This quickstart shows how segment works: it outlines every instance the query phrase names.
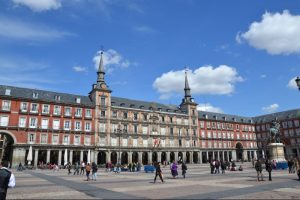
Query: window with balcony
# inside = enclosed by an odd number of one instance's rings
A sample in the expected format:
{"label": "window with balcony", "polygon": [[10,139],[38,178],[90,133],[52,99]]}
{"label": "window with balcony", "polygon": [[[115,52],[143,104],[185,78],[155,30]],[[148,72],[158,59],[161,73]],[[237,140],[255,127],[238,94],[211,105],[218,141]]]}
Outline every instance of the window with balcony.
{"label": "window with balcony", "polygon": [[117,146],[117,139],[115,138],[111,138],[111,146]]}
{"label": "window with balcony", "polygon": [[70,130],[71,128],[71,121],[67,120],[65,120],[64,123],[64,130]]}
{"label": "window with balcony", "polygon": [[106,124],[104,123],[99,123],[99,131],[102,133],[106,132],[105,131]]}
{"label": "window with balcony", "polygon": [[64,110],[64,116],[71,116],[71,107],[65,107]]}
{"label": "window with balcony", "polygon": [[10,111],[11,107],[11,101],[7,100],[3,100],[2,103],[2,110],[5,111]]}
{"label": "window with balcony", "polygon": [[173,129],[171,126],[170,131],[170,135],[173,135],[174,134]]}
{"label": "window with balcony", "polygon": [[19,117],[19,127],[23,127],[22,128],[26,127],[26,117]]}
{"label": "window with balcony", "polygon": [[48,119],[42,119],[42,121],[41,128],[44,129],[48,129],[49,121]]}
{"label": "window with balcony", "polygon": [[105,97],[101,97],[100,100],[100,105],[105,106],[106,104],[106,98]]}
{"label": "window with balcony", "polygon": [[133,120],[136,120],[134,121],[138,120],[138,115],[139,114],[135,113],[133,115]]}
{"label": "window with balcony", "polygon": [[147,134],[148,130],[148,127],[147,126],[143,126],[142,128],[142,132],[143,134]]}
{"label": "window with balcony", "polygon": [[137,147],[138,145],[138,140],[137,139],[133,139],[133,147]]}
{"label": "window with balcony", "polygon": [[85,131],[90,132],[91,130],[91,122],[85,122]]}
{"label": "window with balcony", "polygon": [[29,144],[34,144],[35,142],[35,133],[28,133],[28,137],[27,140]]}
{"label": "window with balcony", "polygon": [[128,113],[127,112],[123,112],[123,119],[127,119],[128,117]]}
{"label": "window with balcony", "polygon": [[20,109],[21,112],[27,112],[28,110],[28,103],[26,102],[21,102]]}
{"label": "window with balcony", "polygon": [[61,106],[55,105],[54,106],[53,115],[60,115],[61,113]]}
{"label": "window with balcony", "polygon": [[81,131],[81,122],[79,121],[75,121],[75,131]]}
{"label": "window with balcony", "polygon": [[105,146],[106,142],[105,141],[105,137],[100,137],[99,140],[100,146]]}
{"label": "window with balcony", "polygon": [[53,134],[52,137],[52,144],[58,144],[59,142],[59,135],[57,134]]}
{"label": "window with balcony", "polygon": [[75,116],[77,117],[81,117],[82,115],[82,109],[80,108],[76,108],[75,111]]}
{"label": "window with balcony", "polygon": [[41,144],[47,144],[47,140],[48,136],[47,134],[41,134],[40,141]]}
{"label": "window with balcony", "polygon": [[147,114],[143,114],[143,120],[146,121],[147,121]]}
{"label": "window with balcony", "polygon": [[91,143],[91,137],[87,135],[86,134],[84,141],[85,146],[86,145],[90,145]]}
{"label": "window with balcony", "polygon": [[70,136],[68,135],[64,135],[63,139],[63,143],[64,145],[68,145],[70,141]]}
{"label": "window with balcony", "polygon": [[137,134],[138,132],[138,126],[137,125],[133,125],[134,129],[134,133]]}
{"label": "window with balcony", "polygon": [[55,130],[59,130],[60,128],[60,120],[55,119],[54,121],[53,119],[53,127],[51,127]]}
{"label": "window with balcony", "polygon": [[105,111],[101,110],[100,112],[100,116],[101,118],[105,118]]}
{"label": "window with balcony", "polygon": [[117,111],[112,111],[112,118],[117,118]]}
{"label": "window with balcony", "polygon": [[31,103],[31,108],[30,112],[33,113],[38,113],[38,104],[36,103]]}
{"label": "window with balcony", "polygon": [[30,118],[29,127],[30,128],[37,128],[37,118]]}
{"label": "window with balcony", "polygon": [[85,117],[87,118],[91,118],[92,117],[92,113],[91,109],[86,109],[85,112]]}
{"label": "window with balcony", "polygon": [[7,116],[0,116],[0,126],[8,126],[9,122],[9,117]]}
{"label": "window with balcony", "polygon": [[74,140],[74,145],[79,145],[80,143],[80,135],[75,135]]}
{"label": "window with balcony", "polygon": [[49,114],[50,108],[51,107],[47,104],[43,104],[42,107],[42,114]]}

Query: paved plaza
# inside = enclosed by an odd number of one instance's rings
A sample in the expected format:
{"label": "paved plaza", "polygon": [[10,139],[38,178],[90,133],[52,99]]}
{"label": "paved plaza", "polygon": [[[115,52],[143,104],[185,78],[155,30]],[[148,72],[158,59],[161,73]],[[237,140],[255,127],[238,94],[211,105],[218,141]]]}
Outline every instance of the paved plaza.
{"label": "paved plaza", "polygon": [[[113,172],[107,172],[101,168],[98,172],[98,181],[85,181],[86,176],[80,175],[68,175],[65,169],[56,172],[48,170],[25,170],[21,172],[13,171],[16,177],[16,187],[8,191],[7,199],[163,199],[167,198],[178,199],[273,199],[300,199],[300,181],[297,181],[297,174],[288,174],[288,170],[273,170],[273,181],[268,181],[266,171],[264,171],[265,181],[256,182],[256,172],[250,163],[243,163],[244,171],[240,172],[226,171],[226,174],[210,174],[210,169],[208,164],[196,165],[188,165],[187,178],[183,179],[181,175],[176,179],[172,179],[169,168],[169,166],[162,167],[165,183],[161,183],[159,179],[153,184],[154,173],[136,172],[122,172],[118,175]],[[178,173],[181,174],[181,169]]]}

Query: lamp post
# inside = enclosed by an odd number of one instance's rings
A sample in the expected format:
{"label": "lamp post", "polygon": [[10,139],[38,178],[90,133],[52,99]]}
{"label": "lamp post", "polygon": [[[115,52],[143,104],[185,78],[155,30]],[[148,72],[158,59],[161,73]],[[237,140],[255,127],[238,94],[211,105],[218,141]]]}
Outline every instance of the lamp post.
{"label": "lamp post", "polygon": [[124,131],[121,127],[121,122],[120,124],[119,122],[118,127],[115,131],[115,133],[119,138],[119,146],[118,144],[119,149],[117,163],[117,165],[121,164],[121,139],[120,141],[121,135],[122,135]]}
{"label": "lamp post", "polygon": [[296,83],[299,90],[300,90],[300,78],[298,76],[295,80]]}

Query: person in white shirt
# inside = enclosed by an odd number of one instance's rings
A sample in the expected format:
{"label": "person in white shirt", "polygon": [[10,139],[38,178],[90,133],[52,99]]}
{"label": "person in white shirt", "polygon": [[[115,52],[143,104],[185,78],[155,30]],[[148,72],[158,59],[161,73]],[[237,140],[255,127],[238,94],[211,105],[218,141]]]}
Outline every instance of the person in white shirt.
{"label": "person in white shirt", "polygon": [[0,166],[0,199],[2,200],[2,199],[6,200],[7,188],[11,188],[15,187],[15,178],[14,174],[10,171],[8,169],[8,162],[6,161],[1,161]]}

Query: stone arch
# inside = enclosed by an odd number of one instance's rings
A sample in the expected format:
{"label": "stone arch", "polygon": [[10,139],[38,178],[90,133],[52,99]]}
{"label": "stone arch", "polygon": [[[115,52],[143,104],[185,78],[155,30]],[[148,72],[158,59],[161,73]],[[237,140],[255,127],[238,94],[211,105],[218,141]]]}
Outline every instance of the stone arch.
{"label": "stone arch", "polygon": [[4,160],[10,163],[10,167],[12,166],[13,158],[13,145],[16,144],[17,141],[15,136],[11,132],[4,130],[0,130],[0,160]]}
{"label": "stone arch", "polygon": [[104,151],[99,151],[97,158],[97,163],[100,164],[105,164],[106,162],[106,152]]}
{"label": "stone arch", "polygon": [[193,159],[192,163],[198,163],[199,162],[198,159],[198,152],[194,151],[196,152],[193,152]]}

